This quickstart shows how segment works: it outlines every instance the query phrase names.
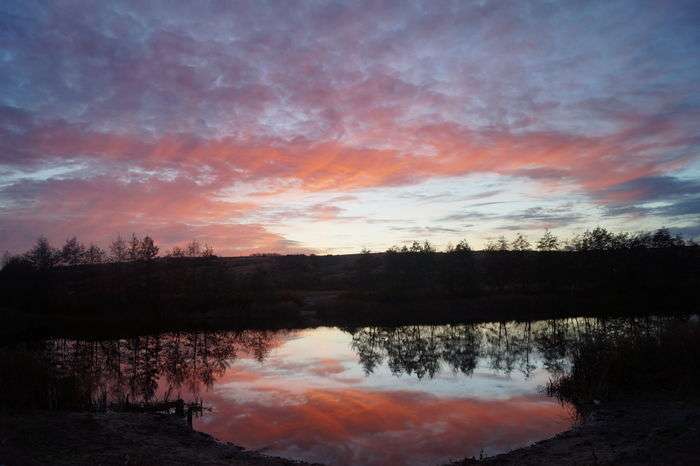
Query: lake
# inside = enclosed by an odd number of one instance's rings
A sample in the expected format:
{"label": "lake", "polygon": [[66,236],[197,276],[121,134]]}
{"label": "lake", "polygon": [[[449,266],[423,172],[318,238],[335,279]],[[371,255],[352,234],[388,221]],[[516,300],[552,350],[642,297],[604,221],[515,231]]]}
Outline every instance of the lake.
{"label": "lake", "polygon": [[436,464],[471,456],[494,455],[544,439],[570,428],[576,420],[574,408],[546,395],[543,388],[550,379],[569,370],[571,352],[576,343],[598,331],[613,335],[634,332],[655,333],[666,319],[646,317],[618,319],[575,318],[528,322],[501,322],[457,325],[344,328],[323,327],[298,330],[244,330],[225,332],[183,332],[100,341],[55,339],[43,342],[33,349],[42,351],[57,371],[75,381],[71,387],[95,403],[117,400],[145,401],[182,399],[201,402],[206,409],[193,423],[194,428],[226,441],[275,456],[340,465],[413,465]]}

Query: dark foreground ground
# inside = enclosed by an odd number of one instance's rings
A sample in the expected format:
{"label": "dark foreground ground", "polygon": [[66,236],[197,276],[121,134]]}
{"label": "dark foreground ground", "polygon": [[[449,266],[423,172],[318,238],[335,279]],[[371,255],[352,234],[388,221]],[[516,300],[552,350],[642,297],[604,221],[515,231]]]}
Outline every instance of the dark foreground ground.
{"label": "dark foreground ground", "polygon": [[[169,415],[134,413],[57,413],[38,412],[20,415],[0,414],[0,464],[15,465],[118,465],[122,466],[164,464],[173,465],[263,465],[279,466],[307,464],[246,451],[234,445],[219,442],[208,435],[190,430],[182,420]],[[700,457],[700,404],[675,402],[641,402],[637,403],[612,403],[600,407],[580,426],[534,445],[480,461],[468,459],[452,465],[484,464],[503,465],[638,465],[656,464],[685,465],[697,464]]]}
{"label": "dark foreground ground", "polygon": [[637,403],[612,403],[595,410],[584,423],[551,439],[545,440],[528,447],[478,461],[469,459],[452,464],[453,466],[476,464],[499,465],[700,465],[700,405],[677,402],[641,402]]}
{"label": "dark foreground ground", "polygon": [[183,419],[164,414],[124,413],[78,413],[34,412],[18,415],[0,414],[0,464],[9,466],[20,465],[110,465],[129,466],[164,465],[227,465],[284,466],[309,464],[284,459],[265,456],[254,452],[246,451],[235,445],[219,442],[209,435],[189,429]]}

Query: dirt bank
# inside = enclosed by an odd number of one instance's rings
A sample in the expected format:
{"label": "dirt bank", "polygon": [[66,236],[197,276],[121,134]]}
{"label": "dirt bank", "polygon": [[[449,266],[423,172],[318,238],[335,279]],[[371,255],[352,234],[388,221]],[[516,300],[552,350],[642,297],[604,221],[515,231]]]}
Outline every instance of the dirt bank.
{"label": "dirt bank", "polygon": [[[108,413],[56,413],[36,412],[25,414],[0,414],[0,464],[15,465],[115,465],[126,466],[162,464],[179,465],[254,465],[284,466],[308,464],[246,451],[235,445],[219,442],[209,435],[189,430],[183,420],[172,416],[157,414]],[[598,465],[697,464],[700,457],[700,403],[660,402],[614,403],[596,409],[586,422],[571,430],[528,447],[482,460],[466,459],[451,465]]]}
{"label": "dirt bank", "polygon": [[596,409],[582,425],[550,439],[539,442],[531,446],[481,460],[468,459],[451,464],[452,466],[477,464],[496,465],[648,465],[688,465],[700,463],[700,404],[675,402],[612,403]]}
{"label": "dirt bank", "polygon": [[48,464],[55,465],[101,465],[140,466],[161,464],[174,465],[229,465],[282,466],[307,464],[246,451],[234,445],[220,442],[208,435],[190,430],[183,419],[161,414],[108,413],[56,413],[34,412],[23,414],[0,414],[0,464],[11,466]]}

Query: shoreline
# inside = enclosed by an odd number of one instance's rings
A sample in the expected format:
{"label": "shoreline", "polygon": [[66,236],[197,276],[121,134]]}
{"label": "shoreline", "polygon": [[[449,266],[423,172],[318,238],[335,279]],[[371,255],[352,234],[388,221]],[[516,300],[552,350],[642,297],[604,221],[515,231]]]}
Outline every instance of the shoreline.
{"label": "shoreline", "polygon": [[45,464],[62,465],[144,466],[155,464],[224,466],[315,466],[310,463],[270,456],[248,450],[233,444],[220,441],[205,433],[190,429],[184,420],[169,414],[101,412],[62,412],[30,411],[28,412],[0,413],[0,464],[33,466]]}
{"label": "shoreline", "polygon": [[450,463],[444,466],[491,465],[599,465],[696,464],[700,456],[700,403],[696,401],[631,401],[605,403],[595,408],[582,423],[567,431],[525,447],[482,459],[467,458]]}
{"label": "shoreline", "polygon": [[[92,464],[134,466],[150,464],[200,465],[308,466],[312,463],[264,455],[217,439],[205,433],[189,429],[183,419],[166,414],[101,412],[35,412],[0,413],[0,462],[16,465],[54,464],[59,465],[85,465]],[[613,464],[630,465],[653,464],[693,464],[700,456],[700,401],[629,401],[608,403],[596,407],[584,422],[551,438],[505,453],[479,460],[469,458],[450,463],[444,466],[474,465],[528,465]]]}
{"label": "shoreline", "polygon": [[36,340],[57,337],[89,338],[94,339],[133,336],[186,330],[205,331],[233,331],[243,329],[261,329],[268,330],[313,328],[321,326],[350,327],[413,325],[442,325],[458,323],[470,323],[543,320],[584,316],[606,318],[646,315],[684,315],[697,306],[668,296],[658,301],[629,296],[617,296],[600,298],[556,294],[517,294],[441,300],[417,300],[413,302],[388,302],[346,299],[341,292],[308,292],[300,293],[303,305],[290,304],[244,310],[225,308],[171,313],[166,316],[154,315],[144,312],[102,312],[71,314],[26,312],[0,305],[0,315],[11,324],[0,329],[0,337],[7,342]]}

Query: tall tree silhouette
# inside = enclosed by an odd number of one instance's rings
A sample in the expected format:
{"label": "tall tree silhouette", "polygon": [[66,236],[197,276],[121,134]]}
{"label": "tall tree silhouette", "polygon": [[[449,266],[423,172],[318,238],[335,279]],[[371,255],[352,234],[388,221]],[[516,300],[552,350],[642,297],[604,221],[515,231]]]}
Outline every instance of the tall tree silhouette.
{"label": "tall tree silhouette", "polygon": [[127,249],[129,261],[138,261],[141,257],[141,241],[138,236],[134,233],[132,233],[131,237],[128,244],[128,249]]}
{"label": "tall tree silhouette", "polygon": [[85,246],[77,240],[78,239],[74,236],[71,238],[67,239],[64,245],[61,250],[61,262],[66,265],[74,266],[79,264],[83,262],[83,257],[85,253]]}
{"label": "tall tree silhouette", "polygon": [[46,270],[54,266],[60,259],[60,254],[54,247],[53,248],[45,236],[40,236],[37,240],[33,248],[28,251],[27,257],[37,270]]}
{"label": "tall tree silhouette", "polygon": [[154,243],[153,239],[149,236],[145,236],[141,241],[139,249],[139,256],[138,256],[140,260],[150,261],[156,258],[160,249]]}

